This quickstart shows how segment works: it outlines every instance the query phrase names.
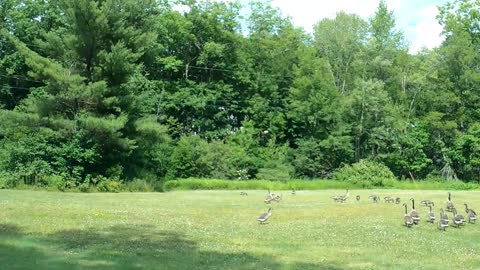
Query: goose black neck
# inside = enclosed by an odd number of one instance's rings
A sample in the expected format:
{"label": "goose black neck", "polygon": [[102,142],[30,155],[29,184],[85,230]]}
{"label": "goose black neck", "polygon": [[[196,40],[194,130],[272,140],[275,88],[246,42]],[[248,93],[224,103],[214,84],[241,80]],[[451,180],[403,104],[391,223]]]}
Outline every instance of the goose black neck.
{"label": "goose black neck", "polygon": [[405,214],[407,214],[407,206],[408,205],[404,204],[405,210]]}
{"label": "goose black neck", "polygon": [[412,209],[415,209],[414,199],[412,199]]}

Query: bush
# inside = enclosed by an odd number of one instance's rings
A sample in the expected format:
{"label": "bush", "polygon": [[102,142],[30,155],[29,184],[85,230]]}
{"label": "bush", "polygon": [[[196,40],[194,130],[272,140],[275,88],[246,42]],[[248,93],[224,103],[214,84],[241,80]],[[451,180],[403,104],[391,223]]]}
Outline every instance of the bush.
{"label": "bush", "polygon": [[65,182],[63,177],[58,175],[47,175],[49,176],[44,176],[42,180],[42,184],[48,188],[46,189],[53,190],[64,190],[65,186]]}
{"label": "bush", "polygon": [[164,187],[164,191],[181,190],[265,190],[269,189],[274,190],[290,190],[294,188],[298,190],[336,189],[344,189],[352,186],[348,183],[330,180],[289,180],[284,182],[278,181],[256,180],[247,180],[245,181],[233,180],[201,179],[193,178],[188,179],[172,180],[165,182]]}
{"label": "bush", "polygon": [[435,177],[431,177],[426,179],[417,181],[398,181],[394,187],[398,189],[405,189],[428,190],[470,190],[479,189],[480,187],[477,183],[467,183],[460,181],[456,181],[446,180],[442,178]]}
{"label": "bush", "polygon": [[92,179],[96,185],[97,190],[100,192],[112,192],[117,193],[121,191],[122,189],[122,184],[120,181],[112,180],[100,175]]}
{"label": "bush", "polygon": [[359,186],[363,188],[380,187],[392,187],[395,185],[396,179],[394,175],[389,168],[382,164],[377,163],[372,161],[361,161],[351,165],[346,165],[337,171],[334,175],[335,180],[346,182],[350,183],[355,186]]}
{"label": "bush", "polygon": [[149,183],[145,180],[137,179],[133,179],[135,180],[126,183],[124,187],[125,190],[132,192],[150,192],[154,191],[154,187]]}
{"label": "bush", "polygon": [[9,173],[5,172],[0,172],[0,189],[3,189],[12,188],[11,184],[13,176]]}
{"label": "bush", "polygon": [[92,192],[93,190],[93,189],[88,182],[85,182],[83,183],[78,186],[78,190],[81,192],[86,193]]}
{"label": "bush", "polygon": [[293,170],[294,170],[292,166],[286,164],[282,164],[278,162],[271,162],[266,164],[264,168],[259,169],[259,170],[256,176],[257,179],[274,181],[276,180],[285,181],[289,179],[290,179],[290,175],[293,174]]}

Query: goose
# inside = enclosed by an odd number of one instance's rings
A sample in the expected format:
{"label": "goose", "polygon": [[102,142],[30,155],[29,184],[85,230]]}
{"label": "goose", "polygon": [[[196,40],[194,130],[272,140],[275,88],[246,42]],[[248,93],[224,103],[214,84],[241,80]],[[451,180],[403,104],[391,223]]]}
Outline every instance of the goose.
{"label": "goose", "polygon": [[239,195],[244,196],[248,196],[248,193],[243,191],[239,193],[241,194]]}
{"label": "goose", "polygon": [[407,227],[411,227],[414,223],[414,221],[411,216],[407,214],[408,210],[407,212],[407,205],[405,202],[403,205],[405,208],[404,220],[406,228]]}
{"label": "goose", "polygon": [[433,206],[429,205],[429,211],[428,216],[429,222],[434,223],[434,222],[436,218],[434,212],[432,211],[432,207]]}
{"label": "goose", "polygon": [[448,192],[448,198],[446,210],[452,212],[452,211],[454,207],[453,203],[451,201],[451,194],[452,193]]}
{"label": "goose", "polygon": [[459,225],[463,225],[464,223],[464,217],[462,215],[458,215],[457,212],[458,211],[454,208],[452,209],[454,217],[453,218],[453,222],[457,227],[458,229]]}
{"label": "goose", "polygon": [[394,198],[390,197],[391,196],[388,196],[384,197],[385,204],[386,203],[388,202],[391,203],[389,202],[393,203],[394,202]]}
{"label": "goose", "polygon": [[357,195],[356,197],[356,201],[359,202],[360,202],[360,195]]}
{"label": "goose", "polygon": [[292,189],[292,190],[291,194],[294,195],[296,195],[296,193],[295,189]]}
{"label": "goose", "polygon": [[417,223],[420,221],[420,217],[418,213],[415,208],[414,200],[413,198],[409,199],[412,201],[412,210],[410,214],[412,218],[413,219],[415,224],[419,224]]}
{"label": "goose", "polygon": [[377,195],[370,195],[368,198],[372,199],[373,202],[376,203],[378,202],[379,198]]}
{"label": "goose", "polygon": [[275,194],[271,193],[270,189],[268,189],[268,193],[264,200],[265,203],[269,204],[276,196]]}
{"label": "goose", "polygon": [[264,199],[264,201],[266,204],[270,204],[273,199],[274,198],[272,198],[268,196]]}
{"label": "goose", "polygon": [[396,197],[395,202],[395,204],[400,204],[401,200],[400,197]]}
{"label": "goose", "polygon": [[346,201],[346,200],[349,196],[349,189],[347,189],[346,192],[346,194],[342,196],[338,196],[337,199],[338,202],[342,202],[342,203]]}
{"label": "goose", "polygon": [[447,215],[442,208],[441,210],[440,208],[440,219],[438,223],[439,227],[439,229],[443,229],[445,232],[446,227],[448,227],[449,220]]}
{"label": "goose", "polygon": [[269,218],[272,214],[272,208],[270,207],[267,212],[264,213],[260,215],[258,219],[257,220],[261,223],[259,224],[264,224]]}
{"label": "goose", "polygon": [[279,202],[282,198],[282,196],[280,195],[276,195],[271,199],[274,201]]}
{"label": "goose", "polygon": [[476,219],[477,219],[477,215],[475,211],[473,209],[469,209],[467,204],[465,202],[464,206],[465,204],[465,210],[467,214],[468,222],[471,223],[469,222],[475,223]]}
{"label": "goose", "polygon": [[430,206],[428,205],[434,206],[434,202],[433,202],[429,200],[422,200],[420,203],[427,207]]}

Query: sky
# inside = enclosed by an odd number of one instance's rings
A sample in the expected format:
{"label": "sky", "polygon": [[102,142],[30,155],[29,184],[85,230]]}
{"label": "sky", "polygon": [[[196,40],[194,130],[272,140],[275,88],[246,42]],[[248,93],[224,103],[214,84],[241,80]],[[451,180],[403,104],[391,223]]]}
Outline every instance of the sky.
{"label": "sky", "polygon": [[[448,0],[386,0],[389,10],[393,10],[396,18],[397,28],[403,31],[405,36],[410,43],[410,51],[413,53],[417,52],[423,47],[431,48],[439,46],[443,40],[441,36],[442,27],[440,26],[435,18],[438,13],[437,6],[445,4]],[[307,32],[311,32],[314,24],[323,18],[334,18],[336,13],[340,11],[356,14],[366,19],[373,15],[377,7],[380,0],[273,0],[272,5],[279,8],[284,16],[291,16],[295,25],[303,27]]]}
{"label": "sky", "polygon": [[[389,10],[393,10],[395,15],[398,29],[402,30],[410,45],[410,52],[415,53],[419,51],[422,47],[431,48],[438,47],[444,39],[440,36],[442,28],[438,23],[435,18],[438,12],[437,6],[445,4],[448,0],[386,0]],[[376,10],[380,0],[272,0],[272,5],[279,8],[284,16],[290,16],[296,26],[302,27],[311,34],[314,24],[324,18],[334,18],[336,13],[340,11],[356,14],[366,19],[372,16]],[[240,0],[241,3],[248,3],[248,0]],[[219,1],[233,1],[231,0],[216,0]]]}

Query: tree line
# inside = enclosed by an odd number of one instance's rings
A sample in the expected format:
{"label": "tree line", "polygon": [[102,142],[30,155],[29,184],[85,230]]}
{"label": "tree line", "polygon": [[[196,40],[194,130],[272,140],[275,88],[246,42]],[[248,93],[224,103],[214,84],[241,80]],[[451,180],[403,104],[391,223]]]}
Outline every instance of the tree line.
{"label": "tree line", "polygon": [[438,20],[442,26],[445,39],[439,48],[410,53],[408,41],[397,28],[393,13],[382,0],[371,18],[364,19],[356,15],[339,12],[334,19],[322,19],[314,26],[313,35],[296,26],[267,1],[252,2],[245,8],[239,2],[143,0],[3,0],[0,5],[0,179],[11,181],[32,178],[40,182],[55,176],[67,185],[96,184],[106,179],[128,181],[136,178],[156,180],[192,177],[244,179],[328,178],[344,166],[367,160],[386,165],[398,179],[419,179],[429,177],[480,181],[480,3],[475,0],[453,0],[439,8]]}

